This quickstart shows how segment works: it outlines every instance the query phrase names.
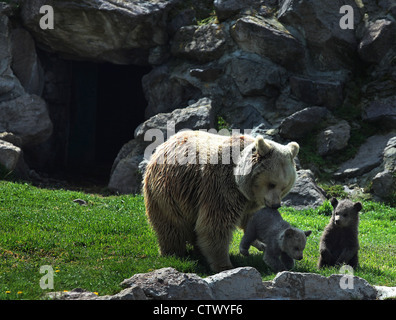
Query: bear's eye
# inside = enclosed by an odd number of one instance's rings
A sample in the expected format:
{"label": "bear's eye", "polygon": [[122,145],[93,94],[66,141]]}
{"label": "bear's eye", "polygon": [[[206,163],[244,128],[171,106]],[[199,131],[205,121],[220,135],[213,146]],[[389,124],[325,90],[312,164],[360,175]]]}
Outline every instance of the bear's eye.
{"label": "bear's eye", "polygon": [[275,184],[271,183],[269,183],[268,186],[269,189],[273,189],[277,186]]}
{"label": "bear's eye", "polygon": [[294,250],[297,251],[299,250],[299,247],[294,247]]}

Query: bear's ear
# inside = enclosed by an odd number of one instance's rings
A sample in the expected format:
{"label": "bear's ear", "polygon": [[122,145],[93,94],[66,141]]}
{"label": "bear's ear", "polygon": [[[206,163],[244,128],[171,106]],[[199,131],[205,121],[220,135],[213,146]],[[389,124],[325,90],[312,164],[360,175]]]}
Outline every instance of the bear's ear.
{"label": "bear's ear", "polygon": [[272,148],[272,146],[266,142],[262,136],[257,136],[256,140],[255,141],[255,147],[260,156],[263,156],[267,154]]}
{"label": "bear's ear", "polygon": [[332,198],[330,201],[330,202],[334,209],[335,209],[338,204],[338,200],[336,198]]}
{"label": "bear's ear", "polygon": [[358,212],[361,210],[362,210],[362,204],[359,202],[358,202],[354,204],[354,207],[357,213]]}
{"label": "bear's ear", "polygon": [[312,231],[310,230],[306,231],[304,231],[305,236],[308,237],[310,234],[311,236]]}
{"label": "bear's ear", "polygon": [[290,148],[291,152],[291,153],[294,159],[296,157],[299,151],[299,144],[295,142],[290,142],[287,146]]}
{"label": "bear's ear", "polygon": [[294,230],[291,228],[289,228],[285,230],[284,234],[285,238],[292,238],[294,234]]}

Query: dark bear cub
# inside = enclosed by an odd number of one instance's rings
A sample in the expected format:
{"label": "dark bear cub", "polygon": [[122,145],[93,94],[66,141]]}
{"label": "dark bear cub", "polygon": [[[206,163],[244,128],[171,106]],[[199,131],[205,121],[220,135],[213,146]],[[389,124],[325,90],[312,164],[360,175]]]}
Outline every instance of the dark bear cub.
{"label": "dark bear cub", "polygon": [[254,246],[260,250],[265,252],[263,259],[266,264],[276,272],[293,269],[294,265],[294,260],[301,260],[303,257],[303,251],[306,244],[307,238],[311,233],[311,231],[303,231],[297,228],[292,227],[289,223],[284,220],[278,210],[270,208],[263,208],[254,214],[248,223],[243,237],[240,243],[240,253],[248,257],[250,244]]}
{"label": "dark bear cub", "polygon": [[358,252],[359,248],[358,235],[359,212],[362,208],[362,204],[359,202],[355,203],[346,199],[339,202],[336,198],[331,199],[331,203],[334,209],[329,223],[324,230],[320,242],[320,257],[318,263],[318,268],[343,264],[347,264],[354,268],[358,267]]}

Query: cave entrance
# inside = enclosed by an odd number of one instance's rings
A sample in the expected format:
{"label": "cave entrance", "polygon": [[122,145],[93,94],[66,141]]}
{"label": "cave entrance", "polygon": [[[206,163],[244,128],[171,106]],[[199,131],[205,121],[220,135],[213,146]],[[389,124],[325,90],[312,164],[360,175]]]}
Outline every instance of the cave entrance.
{"label": "cave entrance", "polygon": [[147,103],[144,96],[141,83],[142,77],[150,71],[149,67],[117,65],[107,63],[71,62],[72,88],[70,111],[69,136],[68,140],[66,165],[69,173],[72,172],[76,175],[93,178],[107,184],[112,164],[122,146],[134,137],[134,129],[145,120],[144,114]]}

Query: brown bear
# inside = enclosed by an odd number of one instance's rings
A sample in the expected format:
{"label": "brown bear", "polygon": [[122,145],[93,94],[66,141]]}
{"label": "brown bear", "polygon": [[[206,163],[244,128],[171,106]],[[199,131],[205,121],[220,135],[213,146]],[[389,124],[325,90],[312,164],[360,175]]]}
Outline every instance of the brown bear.
{"label": "brown bear", "polygon": [[248,219],[259,209],[265,206],[275,208],[280,207],[281,199],[291,190],[296,178],[294,159],[299,152],[299,145],[294,142],[283,145],[268,140],[264,140],[262,136],[254,137],[247,135],[222,136],[201,131],[182,131],[172,136],[165,142],[158,146],[148,163],[144,174],[143,189],[147,216],[158,237],[161,255],[186,255],[186,241],[198,247],[214,272],[232,268],[228,252],[233,230],[238,226],[245,230]]}
{"label": "brown bear", "polygon": [[354,268],[358,267],[358,252],[359,248],[358,235],[359,212],[362,208],[362,204],[359,202],[355,203],[347,199],[339,201],[335,198],[331,198],[331,203],[334,209],[329,223],[325,228],[320,241],[320,255],[318,263],[318,269],[327,266],[333,266],[345,263]]}

